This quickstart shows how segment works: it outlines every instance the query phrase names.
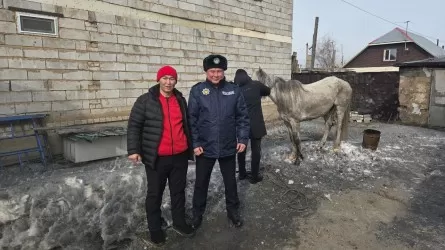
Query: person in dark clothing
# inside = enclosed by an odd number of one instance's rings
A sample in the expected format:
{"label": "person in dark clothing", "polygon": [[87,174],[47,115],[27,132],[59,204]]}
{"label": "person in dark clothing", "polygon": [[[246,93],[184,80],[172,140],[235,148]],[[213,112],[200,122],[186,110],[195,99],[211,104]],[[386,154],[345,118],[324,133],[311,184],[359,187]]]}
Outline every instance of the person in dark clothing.
{"label": "person in dark clothing", "polygon": [[261,101],[262,97],[270,95],[270,88],[258,81],[253,81],[248,75],[246,71],[242,69],[238,69],[235,74],[234,83],[239,86],[246,102],[250,121],[250,128],[251,156],[251,175],[247,176],[246,167],[246,151],[238,153],[239,180],[243,180],[248,176],[250,183],[254,184],[263,180],[263,177],[259,173],[261,154],[261,143],[262,137],[266,135],[267,133],[263,116]]}
{"label": "person in dark clothing", "polygon": [[194,236],[194,229],[185,222],[185,193],[188,159],[193,160],[193,155],[190,132],[187,117],[187,106],[185,98],[175,87],[177,80],[177,71],[170,66],[163,66],[157,73],[158,84],[150,88],[147,93],[140,96],[133,105],[128,122],[127,142],[128,158],[135,164],[142,162],[145,166],[147,182],[146,211],[148,227],[150,234],[151,243],[162,245],[166,240],[165,232],[161,229],[161,202],[167,179],[168,179],[171,201],[171,207],[173,223],[173,229],[183,236]]}
{"label": "person in dark clothing", "polygon": [[236,153],[244,152],[249,136],[249,120],[246,105],[240,90],[236,85],[226,81],[224,72],[227,68],[227,59],[220,55],[210,55],[203,60],[203,66],[206,73],[206,81],[198,83],[191,88],[188,105],[193,147],[196,158],[196,178],[193,199],[193,224],[196,229],[201,225],[206,206],[209,183],[214,164],[218,160],[223,178],[225,188],[226,208],[228,217],[235,227],[241,227],[242,223],[239,212],[239,202],[236,178]]}

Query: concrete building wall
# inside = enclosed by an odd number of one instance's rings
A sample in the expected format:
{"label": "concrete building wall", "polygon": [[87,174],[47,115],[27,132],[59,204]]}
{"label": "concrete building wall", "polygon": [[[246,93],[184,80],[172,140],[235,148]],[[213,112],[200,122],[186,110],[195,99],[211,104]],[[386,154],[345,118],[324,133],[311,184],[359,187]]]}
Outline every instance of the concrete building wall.
{"label": "concrete building wall", "polygon": [[417,67],[411,68],[401,68],[400,75],[400,87],[399,91],[400,109],[400,118],[404,123],[436,127],[445,127],[445,69],[439,68]]}
{"label": "concrete building wall", "polygon": [[[171,64],[178,70],[179,78],[178,88],[187,96],[191,86],[205,77],[202,68],[202,59],[213,52],[225,55],[229,59],[228,79],[232,79],[237,68],[244,68],[251,74],[260,66],[275,75],[290,78],[291,62],[292,0],[265,0],[261,1],[241,0],[148,0],[0,0],[0,115],[10,115],[30,113],[49,113],[45,126],[54,127],[116,121],[125,121],[136,98],[155,84],[156,72],[161,65]],[[54,36],[19,34],[17,30],[16,11],[41,11],[58,15],[58,34]],[[3,127],[0,132],[7,132]]]}
{"label": "concrete building wall", "polygon": [[433,71],[431,69],[423,68],[401,68],[400,71],[399,100],[400,105],[399,110],[399,117],[403,123],[419,125],[428,125],[429,108],[430,100],[430,94],[432,79],[432,75]]}

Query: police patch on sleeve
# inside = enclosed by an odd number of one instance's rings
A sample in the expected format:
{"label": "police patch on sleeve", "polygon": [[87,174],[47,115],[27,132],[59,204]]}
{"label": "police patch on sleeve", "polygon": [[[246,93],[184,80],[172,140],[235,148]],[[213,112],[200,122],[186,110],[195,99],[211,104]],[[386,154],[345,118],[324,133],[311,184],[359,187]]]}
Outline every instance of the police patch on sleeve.
{"label": "police patch on sleeve", "polygon": [[202,90],[202,94],[204,95],[208,95],[210,92],[211,91],[207,88],[205,88]]}

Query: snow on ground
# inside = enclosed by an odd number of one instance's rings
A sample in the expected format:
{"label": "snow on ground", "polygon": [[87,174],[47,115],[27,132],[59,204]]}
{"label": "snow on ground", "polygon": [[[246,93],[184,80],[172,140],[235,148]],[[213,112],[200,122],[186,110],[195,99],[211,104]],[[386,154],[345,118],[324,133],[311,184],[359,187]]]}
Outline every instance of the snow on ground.
{"label": "snow on ground", "polygon": [[[0,176],[0,247],[19,249],[54,249],[58,248],[77,249],[92,249],[107,248],[120,241],[127,239],[134,239],[136,232],[146,231],[145,209],[144,211],[146,181],[143,166],[132,166],[124,157],[113,160],[99,161],[81,165],[75,165],[62,162],[54,165],[53,170],[44,172],[36,171],[39,166],[31,166],[33,170],[25,169],[21,174],[17,168],[4,169]],[[267,131],[269,135],[263,140],[263,154],[262,163],[266,170],[281,174],[288,185],[298,186],[316,192],[323,192],[329,197],[328,192],[350,186],[371,187],[374,180],[399,176],[398,181],[402,187],[411,188],[412,183],[419,183],[432,174],[423,172],[429,166],[443,162],[437,156],[439,148],[445,148],[445,132],[397,125],[376,124],[351,126],[349,140],[343,143],[339,154],[332,152],[332,141],[329,141],[322,151],[316,149],[322,132],[322,124],[316,122],[302,123],[302,148],[305,159],[299,166],[288,164],[284,160],[291,150],[286,130],[281,126],[275,126]],[[210,182],[207,217],[225,211],[224,188],[217,164]],[[368,126],[382,131],[379,147],[376,151],[361,148],[362,132]],[[189,167],[186,200],[187,213],[190,214],[195,172],[195,165],[191,162]],[[162,208],[164,218],[171,224],[169,192],[166,186]],[[248,150],[247,159],[251,156]],[[443,174],[436,171],[435,175]]]}
{"label": "snow on ground", "polygon": [[[24,249],[47,249],[72,247],[80,249],[87,249],[105,247],[122,240],[134,238],[136,231],[146,231],[145,203],[146,181],[144,168],[140,165],[134,166],[124,158],[95,162],[79,168],[65,168],[61,165],[55,166],[56,170],[52,173],[28,172],[22,179],[19,172],[8,169],[3,170],[0,188],[0,247]],[[209,187],[209,203],[217,202],[223,198],[223,187],[220,172],[212,175]],[[186,192],[187,209],[190,209],[193,195],[193,187],[195,172],[195,166],[191,162],[188,173],[188,184]],[[167,183],[162,208],[167,223],[171,225],[169,189]],[[223,204],[212,209],[219,212],[226,208]],[[219,169],[217,163],[214,169]]]}

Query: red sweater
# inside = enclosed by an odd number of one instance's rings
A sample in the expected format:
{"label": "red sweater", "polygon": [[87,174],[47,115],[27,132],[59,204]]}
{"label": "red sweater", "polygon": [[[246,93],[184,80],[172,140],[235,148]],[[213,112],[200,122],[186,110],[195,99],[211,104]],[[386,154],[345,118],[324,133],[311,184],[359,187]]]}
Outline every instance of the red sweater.
{"label": "red sweater", "polygon": [[167,98],[161,94],[159,98],[162,106],[163,116],[163,129],[162,136],[160,144],[158,148],[158,155],[163,156],[168,156],[178,154],[186,151],[188,147],[187,143],[187,139],[183,127],[183,119],[181,110],[178,101],[174,95]]}

